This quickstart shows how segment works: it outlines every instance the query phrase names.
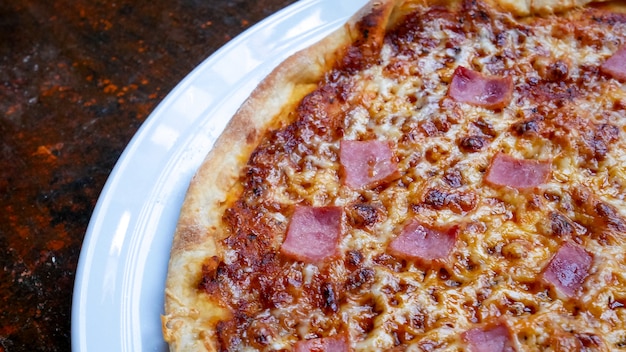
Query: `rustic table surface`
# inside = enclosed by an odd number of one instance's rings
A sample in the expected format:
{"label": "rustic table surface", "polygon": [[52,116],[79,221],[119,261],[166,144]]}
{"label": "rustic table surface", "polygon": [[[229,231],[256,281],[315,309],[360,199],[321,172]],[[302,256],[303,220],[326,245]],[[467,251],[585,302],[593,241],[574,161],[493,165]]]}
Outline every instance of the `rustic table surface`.
{"label": "rustic table surface", "polygon": [[193,68],[236,35],[295,0],[27,0],[0,1],[0,265],[0,351],[70,351],[70,337],[72,293],[79,254],[87,226],[98,197],[111,170],[130,139],[156,106]]}

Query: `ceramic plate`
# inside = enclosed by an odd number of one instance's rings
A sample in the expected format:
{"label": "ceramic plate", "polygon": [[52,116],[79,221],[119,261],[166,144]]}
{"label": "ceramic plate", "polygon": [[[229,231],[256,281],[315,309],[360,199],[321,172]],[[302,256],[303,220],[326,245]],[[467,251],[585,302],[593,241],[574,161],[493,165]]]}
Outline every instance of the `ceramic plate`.
{"label": "ceramic plate", "polygon": [[178,215],[189,181],[232,115],[263,77],[290,54],[314,43],[341,25],[364,4],[367,0],[302,0],[264,20],[230,42],[198,66],[163,100],[138,131],[116,164],[102,192],[89,225],[80,256],[74,290],[72,314],[72,347],[75,352],[118,351],[168,351],[161,333],[160,316],[163,312],[163,294],[170,248]]}

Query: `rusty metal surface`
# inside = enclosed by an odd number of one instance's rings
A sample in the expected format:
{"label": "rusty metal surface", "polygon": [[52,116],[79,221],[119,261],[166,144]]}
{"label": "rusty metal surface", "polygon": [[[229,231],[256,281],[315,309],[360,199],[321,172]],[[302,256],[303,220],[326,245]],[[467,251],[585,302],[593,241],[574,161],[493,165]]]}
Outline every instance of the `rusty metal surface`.
{"label": "rusty metal surface", "polygon": [[13,0],[0,2],[0,265],[0,351],[70,351],[71,298],[77,262],[84,234],[98,196],[113,166],[130,139],[152,110],[182,78],[204,59],[236,35],[295,0],[189,0],[167,1],[126,0],[116,1],[58,0]]}

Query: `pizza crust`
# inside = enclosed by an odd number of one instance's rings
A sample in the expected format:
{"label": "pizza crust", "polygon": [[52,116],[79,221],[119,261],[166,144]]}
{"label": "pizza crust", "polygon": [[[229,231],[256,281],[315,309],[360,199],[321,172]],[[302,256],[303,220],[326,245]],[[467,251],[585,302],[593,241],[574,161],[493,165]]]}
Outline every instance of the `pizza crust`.
{"label": "pizza crust", "polygon": [[[318,43],[289,57],[263,80],[235,114],[191,181],[181,211],[173,242],[166,281],[165,300],[165,313],[162,317],[163,334],[172,351],[216,351],[214,327],[217,321],[228,317],[229,310],[220,306],[218,302],[205,295],[199,295],[197,286],[201,276],[202,263],[212,256],[221,257],[218,241],[229,235],[221,229],[222,215],[236,197],[240,194],[239,175],[244,168],[251,153],[269,129],[283,126],[289,123],[290,113],[302,98],[317,88],[318,83],[331,68],[343,58],[344,49],[358,41],[370,41],[369,45],[374,46],[382,39],[388,24],[400,19],[411,1],[391,0],[372,0],[349,20],[347,24]],[[490,5],[498,7],[517,16],[552,13],[586,5],[589,0],[486,0]],[[434,1],[423,1],[432,5],[459,6],[461,1]],[[370,34],[365,36],[363,28],[358,25],[368,14],[373,22],[368,22]]]}
{"label": "pizza crust", "polygon": [[537,14],[542,15],[563,11],[576,7],[581,7],[592,1],[588,0],[514,0],[491,0],[492,5],[497,5],[517,16],[525,16]]}

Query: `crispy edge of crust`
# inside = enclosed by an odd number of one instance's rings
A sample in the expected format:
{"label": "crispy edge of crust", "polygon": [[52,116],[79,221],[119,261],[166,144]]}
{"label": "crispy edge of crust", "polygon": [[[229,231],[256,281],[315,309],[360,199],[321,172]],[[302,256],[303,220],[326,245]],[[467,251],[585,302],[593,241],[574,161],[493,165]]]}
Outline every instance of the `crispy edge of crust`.
{"label": "crispy edge of crust", "polygon": [[195,288],[201,277],[201,267],[206,258],[220,255],[217,240],[226,236],[220,228],[222,214],[230,202],[229,198],[238,193],[238,178],[250,155],[268,129],[288,120],[288,111],[293,109],[305,95],[317,88],[317,84],[342,56],[343,50],[359,38],[357,25],[361,19],[375,11],[383,11],[384,15],[376,17],[378,27],[386,25],[389,14],[398,0],[372,0],[354,15],[346,24],[317,43],[292,55],[271,72],[257,87],[234,115],[190,182],[181,210],[172,245],[165,288],[165,314],[161,318],[164,339],[168,342],[171,351],[216,351],[214,324],[229,315],[229,310],[220,306],[218,301],[197,294]]}
{"label": "crispy edge of crust", "polygon": [[610,0],[486,0],[484,1],[494,7],[495,7],[511,13],[516,16],[547,15],[585,6],[593,2],[612,1]]}

